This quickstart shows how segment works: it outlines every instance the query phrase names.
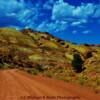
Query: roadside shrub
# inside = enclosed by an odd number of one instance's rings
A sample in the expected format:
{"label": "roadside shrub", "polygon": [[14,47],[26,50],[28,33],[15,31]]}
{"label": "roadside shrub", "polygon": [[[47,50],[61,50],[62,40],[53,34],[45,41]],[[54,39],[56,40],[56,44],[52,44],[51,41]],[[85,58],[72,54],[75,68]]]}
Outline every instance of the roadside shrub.
{"label": "roadside shrub", "polygon": [[43,65],[41,64],[37,64],[36,68],[39,72],[43,72],[44,70]]}
{"label": "roadside shrub", "polygon": [[72,61],[72,66],[75,71],[79,73],[82,72],[83,68],[83,64],[84,62],[81,57],[80,54],[76,53],[73,55],[74,59]]}
{"label": "roadside shrub", "polygon": [[39,72],[36,68],[32,68],[32,69],[27,70],[27,72],[33,75],[37,75]]}

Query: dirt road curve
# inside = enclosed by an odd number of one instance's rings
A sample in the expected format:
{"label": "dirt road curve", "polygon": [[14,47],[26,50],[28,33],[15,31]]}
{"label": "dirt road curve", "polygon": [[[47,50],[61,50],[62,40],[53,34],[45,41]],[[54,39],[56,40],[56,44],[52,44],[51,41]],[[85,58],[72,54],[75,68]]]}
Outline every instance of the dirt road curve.
{"label": "dirt road curve", "polygon": [[21,70],[17,70],[13,69],[15,70],[10,70],[0,71],[0,100],[100,100],[100,96],[97,96],[99,95],[93,93],[93,92],[89,90],[76,85],[74,85],[60,81],[52,79],[41,77],[43,76],[32,76],[28,74],[25,72],[19,71]]}

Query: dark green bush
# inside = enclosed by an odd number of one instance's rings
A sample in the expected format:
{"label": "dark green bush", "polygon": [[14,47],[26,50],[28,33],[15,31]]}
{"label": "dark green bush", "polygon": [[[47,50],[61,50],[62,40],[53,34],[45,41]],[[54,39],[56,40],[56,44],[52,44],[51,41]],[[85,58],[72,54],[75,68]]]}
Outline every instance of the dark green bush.
{"label": "dark green bush", "polygon": [[82,59],[79,53],[76,53],[72,56],[74,56],[74,59],[72,61],[72,65],[73,69],[77,72],[82,72],[83,68],[84,61]]}

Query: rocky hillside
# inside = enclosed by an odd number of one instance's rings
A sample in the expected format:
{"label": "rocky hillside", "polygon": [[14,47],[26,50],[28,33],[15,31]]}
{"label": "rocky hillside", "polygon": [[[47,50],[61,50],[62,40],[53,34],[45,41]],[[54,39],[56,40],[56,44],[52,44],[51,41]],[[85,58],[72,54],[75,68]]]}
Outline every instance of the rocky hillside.
{"label": "rocky hillside", "polygon": [[29,73],[36,74],[40,73],[49,77],[51,77],[64,80],[64,81],[73,82],[79,83],[79,84],[91,87],[97,92],[100,90],[100,46],[94,45],[90,45],[86,44],[82,45],[79,45],[65,41],[62,40],[50,35],[49,33],[45,32],[40,32],[29,29],[18,31],[14,29],[8,28],[0,28],[0,67],[3,68],[20,68],[28,71]]}

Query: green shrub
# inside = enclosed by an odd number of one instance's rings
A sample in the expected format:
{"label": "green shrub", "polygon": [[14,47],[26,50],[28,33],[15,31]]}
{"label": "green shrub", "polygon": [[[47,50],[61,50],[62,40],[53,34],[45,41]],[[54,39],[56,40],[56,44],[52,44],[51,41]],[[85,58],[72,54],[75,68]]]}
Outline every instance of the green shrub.
{"label": "green shrub", "polygon": [[33,75],[37,75],[39,72],[36,68],[32,68],[32,69],[27,70],[27,72]]}
{"label": "green shrub", "polygon": [[72,65],[73,69],[77,72],[81,72],[83,69],[83,64],[84,62],[81,57],[80,54],[76,53],[74,55],[74,59],[72,61]]}

